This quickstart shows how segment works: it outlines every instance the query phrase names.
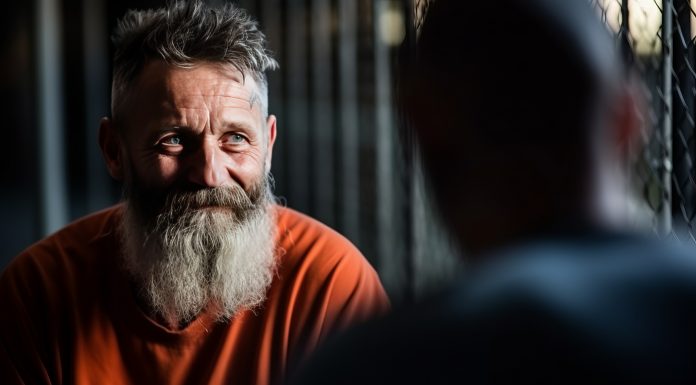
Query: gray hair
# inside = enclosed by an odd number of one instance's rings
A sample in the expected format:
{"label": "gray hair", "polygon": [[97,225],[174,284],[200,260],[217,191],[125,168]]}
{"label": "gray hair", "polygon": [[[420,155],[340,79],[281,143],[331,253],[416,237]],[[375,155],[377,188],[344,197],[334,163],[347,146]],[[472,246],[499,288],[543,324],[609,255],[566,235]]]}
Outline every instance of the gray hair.
{"label": "gray hair", "polygon": [[188,1],[175,0],[168,2],[165,7],[154,10],[130,10],[120,19],[112,36],[112,41],[115,47],[113,66],[112,99],[112,115],[115,115],[127,91],[148,60],[162,60],[168,64],[182,68],[191,68],[198,63],[207,62],[231,64],[245,76],[250,73],[258,84],[258,95],[254,96],[260,100],[262,113],[265,118],[268,114],[268,104],[266,70],[275,70],[279,65],[267,48],[265,35],[259,30],[257,22],[250,17],[247,12],[230,3],[218,8],[212,8],[200,0]]}

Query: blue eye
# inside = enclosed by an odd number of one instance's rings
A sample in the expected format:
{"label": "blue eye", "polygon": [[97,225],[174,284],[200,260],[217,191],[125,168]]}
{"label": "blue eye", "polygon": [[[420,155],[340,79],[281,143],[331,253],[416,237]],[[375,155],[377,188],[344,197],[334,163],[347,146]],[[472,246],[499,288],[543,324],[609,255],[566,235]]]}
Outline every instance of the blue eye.
{"label": "blue eye", "polygon": [[178,135],[174,135],[164,139],[163,142],[166,145],[177,145],[181,144],[181,137],[177,136]]}
{"label": "blue eye", "polygon": [[228,138],[228,142],[236,144],[242,143],[245,141],[245,137],[241,135],[237,134],[230,134]]}
{"label": "blue eye", "polygon": [[178,155],[182,153],[189,144],[184,143],[185,139],[184,135],[178,134],[170,134],[170,135],[162,137],[156,145],[156,148],[159,153],[169,155]]}

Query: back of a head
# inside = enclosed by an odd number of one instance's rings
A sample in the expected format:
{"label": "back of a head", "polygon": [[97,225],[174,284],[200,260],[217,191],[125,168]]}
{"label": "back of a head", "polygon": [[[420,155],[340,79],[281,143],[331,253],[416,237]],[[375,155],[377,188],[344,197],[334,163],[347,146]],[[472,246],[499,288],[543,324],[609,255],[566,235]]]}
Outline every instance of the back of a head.
{"label": "back of a head", "polygon": [[[577,210],[587,191],[593,154],[593,142],[601,128],[599,118],[606,106],[606,102],[620,80],[620,62],[610,34],[585,0],[505,0],[472,2],[437,0],[429,6],[416,47],[415,59],[408,64],[403,81],[405,93],[403,106],[417,135],[427,171],[439,204],[446,207],[445,216],[484,217],[490,213],[476,211],[498,208],[502,211],[539,206],[561,215]],[[540,210],[523,215],[543,215]],[[538,218],[539,222],[555,220],[551,218]]]}

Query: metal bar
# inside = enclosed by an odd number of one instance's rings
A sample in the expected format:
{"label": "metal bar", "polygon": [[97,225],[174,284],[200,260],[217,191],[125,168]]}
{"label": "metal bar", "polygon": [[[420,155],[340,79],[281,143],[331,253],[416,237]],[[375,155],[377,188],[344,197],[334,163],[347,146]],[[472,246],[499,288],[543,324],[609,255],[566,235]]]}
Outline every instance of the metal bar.
{"label": "metal bar", "polygon": [[85,120],[87,183],[87,211],[91,212],[105,207],[111,203],[113,199],[111,189],[112,183],[104,165],[98,143],[98,129],[100,117],[107,116],[109,111],[108,100],[109,66],[107,61],[108,55],[107,43],[108,29],[105,22],[107,20],[104,0],[83,1],[83,27],[84,64]]}
{"label": "metal bar", "polygon": [[38,137],[40,146],[39,156],[40,194],[40,230],[43,235],[53,232],[63,226],[68,221],[68,208],[64,152],[64,126],[62,98],[63,94],[61,77],[62,73],[62,58],[61,29],[59,8],[56,0],[38,0],[37,16],[38,79],[39,133]]}
{"label": "metal bar", "polygon": [[[406,284],[404,298],[404,302],[413,302],[415,298],[415,286],[417,266],[417,254],[418,240],[416,236],[418,229],[418,224],[416,220],[416,203],[419,198],[417,189],[416,166],[416,148],[414,134],[407,119],[402,115],[401,125],[405,125],[401,132],[401,141],[404,158],[404,180],[402,185],[405,197],[403,207],[405,221],[408,225],[404,229],[404,239],[407,246],[404,251],[404,270]],[[408,65],[412,64],[415,54],[417,36],[415,14],[415,0],[402,0],[402,8],[405,15],[406,27],[406,44],[402,48],[400,60]],[[405,85],[399,84],[400,88]]]}
{"label": "metal bar", "polygon": [[314,214],[318,219],[331,226],[335,226],[335,216],[334,207],[335,197],[334,142],[334,127],[332,93],[332,80],[331,39],[332,35],[331,26],[332,18],[330,0],[312,0],[311,21],[312,35],[312,102],[313,153],[315,157],[312,163],[313,169],[313,194]]}
{"label": "metal bar", "polygon": [[360,245],[360,200],[359,145],[358,76],[357,68],[358,46],[358,2],[353,0],[339,0],[338,4],[339,48],[339,56],[338,69],[339,73],[340,135],[341,155],[340,164],[341,192],[342,196],[340,209],[341,219],[340,228],[343,234],[355,243]]}
{"label": "metal bar", "polygon": [[395,130],[391,91],[392,83],[390,47],[383,34],[388,29],[393,26],[382,24],[393,22],[388,13],[398,11],[391,7],[390,0],[379,0],[374,3],[374,32],[375,100],[376,180],[377,236],[377,252],[380,272],[391,276],[389,282],[402,283],[405,279],[403,261],[397,260],[400,256],[395,249],[396,244],[395,233],[394,176]]}
{"label": "metal bar", "polygon": [[283,88],[283,75],[285,71],[283,35],[283,16],[281,0],[263,0],[260,15],[261,26],[267,37],[269,48],[273,53],[280,66],[278,70],[267,72],[268,84],[269,114],[275,115],[277,120],[277,134],[273,152],[272,173],[276,182],[275,193],[282,197],[287,191],[287,167],[286,147],[288,139],[285,129],[285,122]]}
{"label": "metal bar", "polygon": [[673,108],[672,103],[672,77],[673,55],[673,5],[672,0],[663,0],[662,25],[663,63],[663,94],[664,100],[662,138],[664,148],[663,157],[663,165],[664,169],[662,179],[664,193],[663,197],[664,201],[658,219],[658,231],[660,235],[665,236],[671,232],[672,228],[672,219],[671,215],[672,199],[672,115]]}
{"label": "metal bar", "polygon": [[673,230],[680,232],[689,230],[691,226],[690,219],[694,211],[694,199],[696,199],[693,181],[691,174],[693,166],[693,155],[694,147],[691,140],[694,134],[694,96],[692,91],[696,85],[692,69],[694,64],[692,47],[690,43],[691,27],[691,12],[689,0],[673,0],[676,13],[676,22],[677,32],[673,36],[673,65],[677,83],[674,88],[673,101],[673,136],[672,140],[673,152],[673,188],[672,211]]}
{"label": "metal bar", "polygon": [[288,199],[290,205],[300,211],[309,213],[310,207],[310,152],[310,144],[307,87],[307,45],[306,8],[302,1],[289,1],[288,6],[288,20],[292,21],[292,26],[286,29],[287,69],[287,98],[288,102],[286,114],[287,118],[287,135],[290,144],[287,148],[289,171],[288,179],[289,189]]}

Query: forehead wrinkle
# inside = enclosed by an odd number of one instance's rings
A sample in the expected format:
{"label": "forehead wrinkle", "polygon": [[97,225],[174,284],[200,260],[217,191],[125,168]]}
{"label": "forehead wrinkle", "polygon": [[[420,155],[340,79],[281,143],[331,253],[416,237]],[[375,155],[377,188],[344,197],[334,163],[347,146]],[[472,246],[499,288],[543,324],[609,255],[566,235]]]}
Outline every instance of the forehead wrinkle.
{"label": "forehead wrinkle", "polygon": [[239,107],[245,105],[252,107],[255,99],[254,94],[240,96],[236,95],[230,95],[222,93],[202,93],[198,94],[176,95],[170,92],[171,100],[175,105],[181,105],[186,106],[191,104],[195,105],[199,103],[204,105],[213,107],[217,104],[223,107],[233,106],[234,107]]}
{"label": "forehead wrinkle", "polygon": [[[199,115],[203,115],[208,116],[208,120],[213,116],[222,116],[226,115],[226,110],[235,110],[255,116],[252,102],[240,97],[233,97],[225,95],[220,95],[213,98],[204,98],[201,100],[184,100],[174,104],[173,107],[177,119],[182,120],[184,115],[191,117]],[[186,111],[190,112],[188,115]]]}
{"label": "forehead wrinkle", "polygon": [[[199,127],[208,128],[210,125],[210,111],[207,106],[195,107],[191,107],[175,106],[174,111],[174,122],[170,122],[170,124],[174,124],[195,129]],[[195,111],[192,113],[187,113],[187,111]],[[202,110],[202,113],[197,112]]]}
{"label": "forehead wrinkle", "polygon": [[[174,106],[173,110],[174,116],[174,121],[167,122],[168,125],[178,125],[195,129],[201,129],[216,131],[231,127],[241,128],[242,127],[255,132],[258,121],[257,113],[251,107],[248,101],[241,98],[228,98],[237,100],[232,104],[217,105],[211,108],[208,103],[204,103],[199,106]],[[243,110],[243,114],[234,113],[232,110]]]}
{"label": "forehead wrinkle", "polygon": [[252,108],[256,101],[260,100],[259,90],[255,87],[256,83],[252,83],[232,81],[226,85],[231,89],[232,93],[239,94],[242,95],[223,95],[224,97],[231,98],[235,98],[243,100],[249,104],[250,108]]}
{"label": "forehead wrinkle", "polygon": [[229,104],[222,104],[223,107],[235,107],[246,104],[247,105],[251,108],[253,104],[253,96],[248,98],[237,96],[221,95],[220,97],[225,101],[229,101]]}
{"label": "forehead wrinkle", "polygon": [[[206,115],[207,127],[214,123],[210,120],[217,120],[226,114],[224,110],[230,109],[247,112],[253,115],[251,119],[256,120],[256,113],[263,114],[255,109],[256,101],[260,101],[259,91],[254,89],[255,83],[247,81],[243,83],[237,80],[237,74],[219,70],[218,68],[211,72],[196,73],[196,76],[185,76],[189,72],[185,70],[176,70],[167,76],[164,86],[167,99],[175,111],[177,120],[182,121],[188,115],[189,119],[199,119],[203,117],[195,117],[202,111]],[[188,109],[192,114],[185,113]]]}

